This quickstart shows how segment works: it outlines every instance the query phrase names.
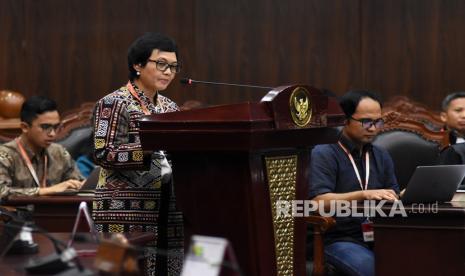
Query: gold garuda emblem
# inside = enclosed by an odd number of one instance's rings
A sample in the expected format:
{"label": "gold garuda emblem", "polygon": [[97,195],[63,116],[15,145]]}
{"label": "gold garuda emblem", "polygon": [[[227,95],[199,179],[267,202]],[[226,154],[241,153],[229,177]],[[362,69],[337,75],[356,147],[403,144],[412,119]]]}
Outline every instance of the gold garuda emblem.
{"label": "gold garuda emblem", "polygon": [[312,105],[310,101],[310,94],[306,88],[300,87],[295,88],[290,97],[290,110],[293,121],[297,126],[303,127],[307,125],[310,121],[312,113]]}

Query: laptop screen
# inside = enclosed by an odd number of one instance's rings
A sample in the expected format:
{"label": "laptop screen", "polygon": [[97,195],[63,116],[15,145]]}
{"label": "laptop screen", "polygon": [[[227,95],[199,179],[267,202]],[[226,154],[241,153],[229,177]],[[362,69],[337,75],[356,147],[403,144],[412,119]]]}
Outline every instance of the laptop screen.
{"label": "laptop screen", "polygon": [[451,200],[465,176],[465,165],[439,165],[437,166],[421,166],[417,167],[408,184],[401,200],[406,203],[423,203],[446,202]]}

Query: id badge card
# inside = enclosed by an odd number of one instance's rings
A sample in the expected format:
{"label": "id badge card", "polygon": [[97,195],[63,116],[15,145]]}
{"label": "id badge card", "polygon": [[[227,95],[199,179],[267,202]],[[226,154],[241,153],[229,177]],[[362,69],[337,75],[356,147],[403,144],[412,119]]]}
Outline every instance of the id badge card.
{"label": "id badge card", "polygon": [[373,222],[368,219],[361,223],[364,242],[373,242],[374,240]]}

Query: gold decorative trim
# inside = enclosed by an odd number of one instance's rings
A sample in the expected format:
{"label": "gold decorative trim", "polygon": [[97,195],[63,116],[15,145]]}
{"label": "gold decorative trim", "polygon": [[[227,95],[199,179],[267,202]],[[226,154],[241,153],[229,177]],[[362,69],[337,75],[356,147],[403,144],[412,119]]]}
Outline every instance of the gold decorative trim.
{"label": "gold decorative trim", "polygon": [[274,231],[276,259],[277,270],[277,274],[281,276],[292,276],[294,271],[293,267],[294,253],[294,218],[291,216],[277,216],[276,211],[276,205],[277,201],[290,201],[295,199],[296,191],[297,167],[297,155],[290,155],[292,156],[265,157],[266,170],[268,182]]}
{"label": "gold decorative trim", "polygon": [[312,104],[310,98],[310,93],[306,88],[302,87],[296,87],[291,94],[289,99],[290,109],[291,116],[293,121],[296,125],[300,127],[304,127],[310,122],[312,114]]}

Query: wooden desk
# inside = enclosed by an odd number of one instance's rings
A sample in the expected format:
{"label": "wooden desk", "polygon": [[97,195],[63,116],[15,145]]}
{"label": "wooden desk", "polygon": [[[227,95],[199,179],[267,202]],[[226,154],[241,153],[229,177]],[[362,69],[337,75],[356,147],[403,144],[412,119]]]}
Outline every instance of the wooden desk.
{"label": "wooden desk", "polygon": [[[77,213],[79,205],[82,201],[86,201],[90,212],[92,209],[92,205],[93,195],[79,196],[43,196],[37,197],[19,196],[11,197],[2,205],[13,206],[25,206],[29,204],[34,204],[34,213],[33,217],[36,225],[50,232],[71,232],[72,230]],[[82,219],[78,230],[84,232],[90,231],[83,219]]]}
{"label": "wooden desk", "polygon": [[399,216],[388,218],[374,218],[376,269],[376,276],[391,275],[464,275],[465,271],[465,202],[454,202],[450,204],[440,204],[435,212],[433,208],[428,209],[428,204],[424,204],[425,208],[421,213],[419,206],[406,206],[408,218]]}
{"label": "wooden desk", "polygon": [[[55,252],[52,242],[48,238],[41,234],[34,233],[33,236],[34,241],[39,245],[39,251],[37,254],[13,255],[5,255],[0,261],[0,275],[16,276],[17,275],[28,275],[23,267],[30,260],[42,256],[46,256]],[[142,246],[155,239],[155,233],[124,233],[131,244]],[[84,242],[78,242],[76,240],[73,244],[73,248],[77,250],[97,250],[98,245],[92,241],[90,234],[84,234],[88,241]],[[80,256],[79,259],[84,267],[95,272],[94,263],[95,256],[88,256],[84,257]],[[70,233],[52,233],[53,237],[66,243],[70,237]],[[100,239],[104,238],[109,239],[111,235],[109,233],[99,234]]]}

